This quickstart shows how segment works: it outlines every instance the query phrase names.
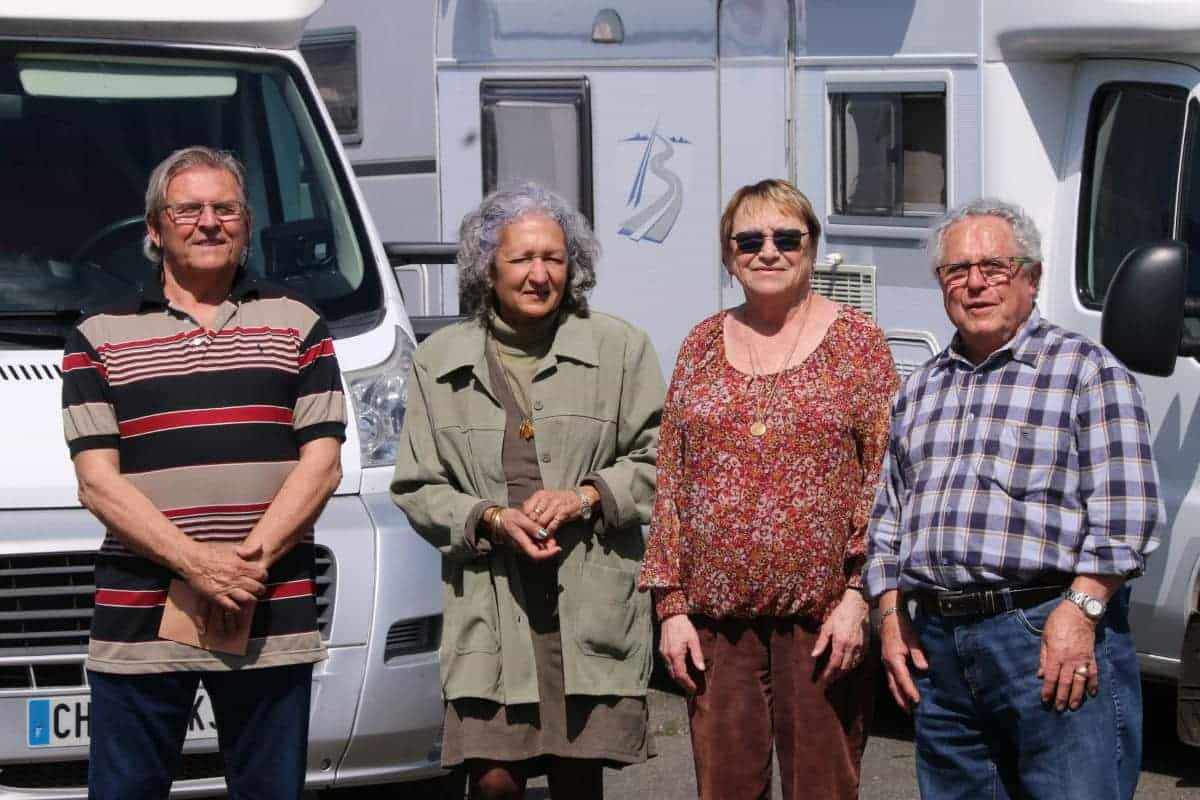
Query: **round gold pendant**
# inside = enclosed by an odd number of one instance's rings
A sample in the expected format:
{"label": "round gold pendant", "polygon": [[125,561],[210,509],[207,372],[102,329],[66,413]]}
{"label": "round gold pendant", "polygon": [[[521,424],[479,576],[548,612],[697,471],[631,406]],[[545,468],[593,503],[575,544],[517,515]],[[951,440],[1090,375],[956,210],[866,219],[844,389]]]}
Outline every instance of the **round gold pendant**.
{"label": "round gold pendant", "polygon": [[759,437],[765,434],[767,427],[765,423],[760,420],[752,423],[749,428],[749,431],[752,436]]}

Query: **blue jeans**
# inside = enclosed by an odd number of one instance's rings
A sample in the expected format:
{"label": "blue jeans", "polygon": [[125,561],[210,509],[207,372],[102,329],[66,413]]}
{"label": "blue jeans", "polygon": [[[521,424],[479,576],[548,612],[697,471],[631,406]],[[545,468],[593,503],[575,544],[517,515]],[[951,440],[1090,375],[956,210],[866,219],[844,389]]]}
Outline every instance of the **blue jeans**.
{"label": "blue jeans", "polygon": [[948,618],[919,611],[913,622],[931,666],[927,672],[916,674],[921,700],[914,710],[917,771],[922,800],[1015,800],[1022,798],[1065,800],[1127,800],[1133,797],[1140,771],[1142,722],[1141,687],[1133,640],[1128,625],[1128,588],[1123,588],[1113,599],[1096,632],[1096,660],[1100,687],[1096,697],[1087,697],[1078,710],[1059,712],[1040,701],[1041,680],[1037,677],[1041,635],[1046,619],[1062,600],[1055,599],[1029,609],[1011,611],[992,616]]}
{"label": "blue jeans", "polygon": [[300,800],[304,784],[311,692],[312,664],[306,664],[229,672],[179,672],[128,676],[88,671],[91,690],[89,773],[89,800],[160,800],[168,796],[171,782],[182,760],[181,751],[199,681],[203,681],[211,700],[224,762],[230,800]]}

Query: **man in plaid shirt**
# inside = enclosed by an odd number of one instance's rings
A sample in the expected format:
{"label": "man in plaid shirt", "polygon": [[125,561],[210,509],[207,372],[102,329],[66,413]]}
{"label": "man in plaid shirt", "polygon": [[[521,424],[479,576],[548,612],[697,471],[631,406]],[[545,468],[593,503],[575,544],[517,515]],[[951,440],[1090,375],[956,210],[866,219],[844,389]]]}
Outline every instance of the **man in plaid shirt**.
{"label": "man in plaid shirt", "polygon": [[1164,518],[1142,396],[1133,378],[1110,353],[1087,338],[1044,321],[1035,306],[1041,271],[1040,239],[1034,223],[1020,208],[994,200],[975,200],[950,212],[931,234],[930,247],[947,314],[958,331],[950,346],[909,377],[895,401],[889,450],[872,518],[865,583],[880,612],[882,650],[889,688],[897,702],[914,713],[918,775],[923,798],[1131,798],[1140,770],[1141,696],[1135,649],[1127,622],[1128,580],[1142,573],[1145,556],[1156,548],[1155,527]]}

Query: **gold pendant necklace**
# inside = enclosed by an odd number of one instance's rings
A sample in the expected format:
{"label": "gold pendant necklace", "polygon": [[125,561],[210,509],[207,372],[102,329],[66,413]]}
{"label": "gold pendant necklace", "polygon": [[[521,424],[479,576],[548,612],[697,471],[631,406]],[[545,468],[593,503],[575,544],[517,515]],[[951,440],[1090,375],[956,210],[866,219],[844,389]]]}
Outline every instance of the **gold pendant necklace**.
{"label": "gold pendant necklace", "polygon": [[521,415],[522,420],[518,429],[518,434],[523,441],[531,441],[535,435],[535,427],[530,415],[518,397],[509,378],[508,370],[500,356],[493,338],[492,347],[496,362],[500,369],[502,379],[509,394]]}
{"label": "gold pendant necklace", "polygon": [[[759,438],[765,435],[768,429],[766,418],[771,406],[780,378],[790,362],[797,348],[806,324],[811,302],[811,295],[804,309],[804,315],[793,343],[779,370],[774,373],[774,377],[768,390],[764,401],[756,404],[754,417],[748,429],[751,436]],[[756,381],[760,377],[766,377],[759,373],[757,357],[751,338],[746,339],[750,358],[753,377]]]}

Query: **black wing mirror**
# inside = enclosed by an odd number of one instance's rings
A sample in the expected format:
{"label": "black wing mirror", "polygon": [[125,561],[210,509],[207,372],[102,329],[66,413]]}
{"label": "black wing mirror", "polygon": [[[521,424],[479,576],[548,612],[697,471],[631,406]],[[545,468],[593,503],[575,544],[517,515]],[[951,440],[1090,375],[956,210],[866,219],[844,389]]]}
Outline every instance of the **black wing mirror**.
{"label": "black wing mirror", "polygon": [[1187,285],[1189,252],[1186,244],[1176,241],[1161,241],[1134,249],[1123,259],[1108,289],[1102,312],[1101,327],[1101,342],[1127,366],[1137,372],[1164,377],[1173,374],[1177,357],[1200,354],[1200,339],[1184,336],[1184,317],[1200,315],[1200,299],[1187,298]]}

